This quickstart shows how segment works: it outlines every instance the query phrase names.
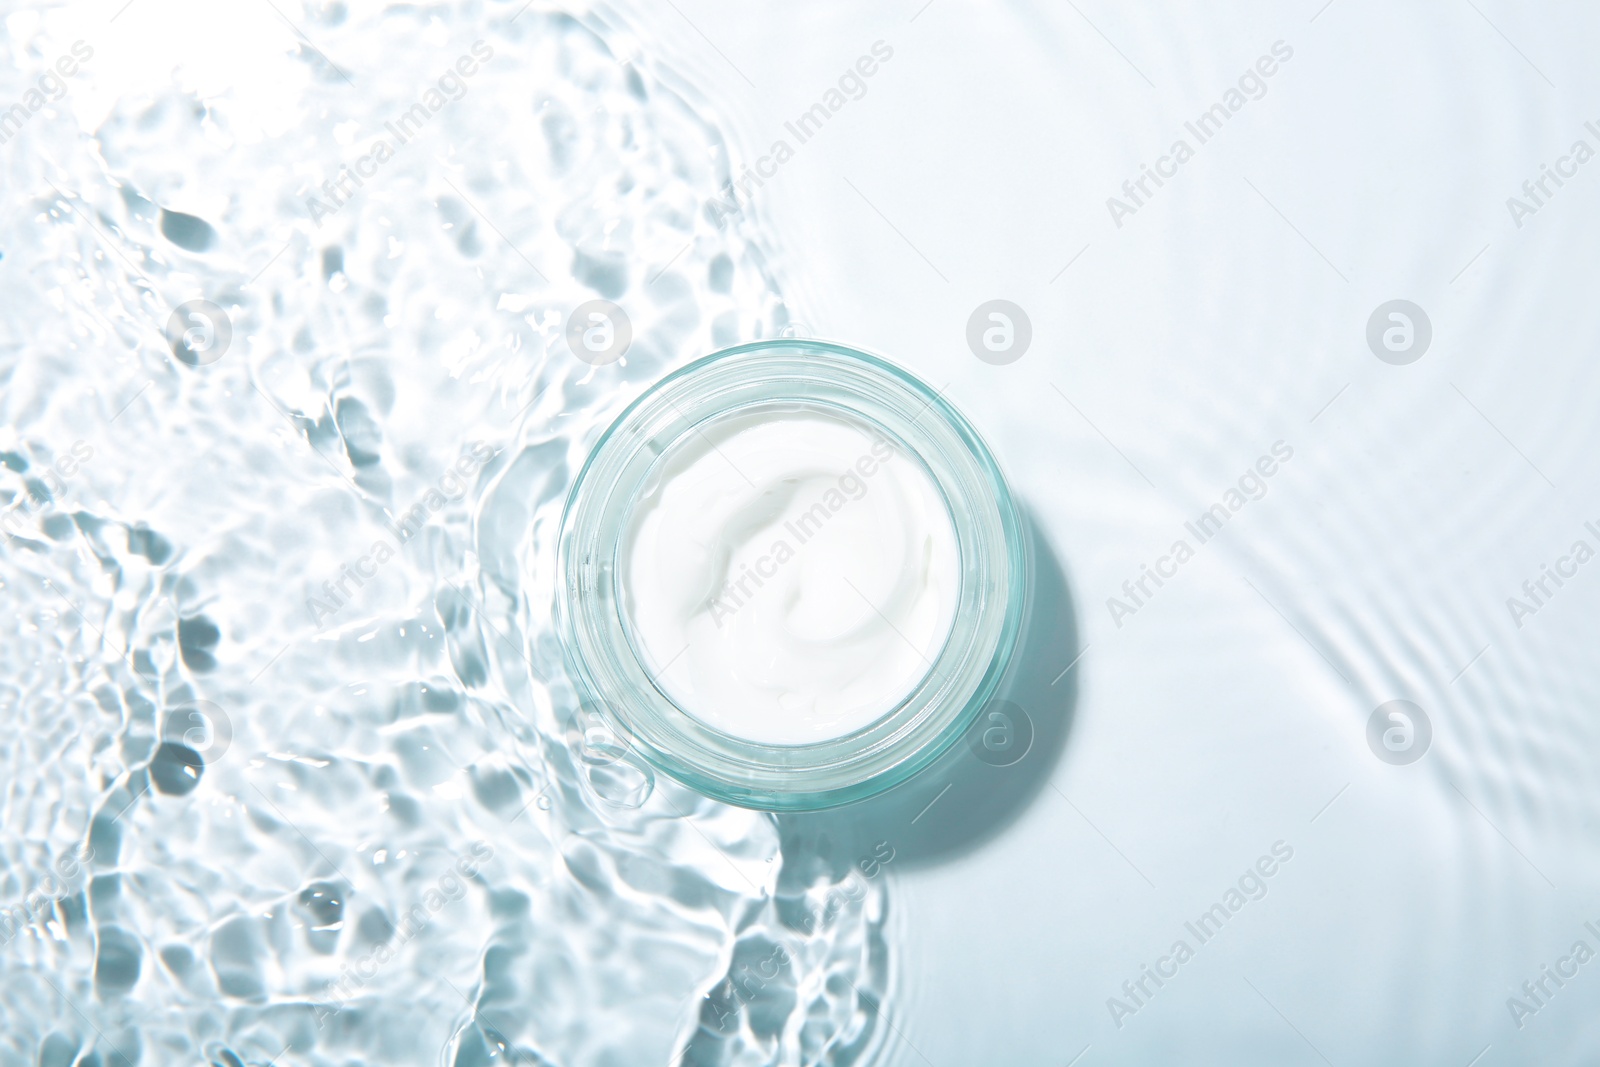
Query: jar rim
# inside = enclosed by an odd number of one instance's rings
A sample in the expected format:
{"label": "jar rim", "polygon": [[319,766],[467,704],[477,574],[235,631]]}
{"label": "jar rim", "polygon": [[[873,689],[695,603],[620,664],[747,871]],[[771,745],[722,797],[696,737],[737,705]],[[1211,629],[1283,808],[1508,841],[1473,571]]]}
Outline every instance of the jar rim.
{"label": "jar rim", "polygon": [[[1015,648],[1025,601],[1026,565],[1021,517],[996,461],[971,424],[936,390],[888,360],[843,344],[803,338],[774,338],[719,350],[664,376],[631,402],[600,436],[572,484],[560,525],[555,614],[565,660],[580,705],[596,713],[621,744],[610,746],[715,799],[766,811],[816,810],[866,798],[911,777],[960,739],[997,686]],[[657,682],[631,640],[618,588],[618,551],[634,504],[657,459],[710,419],[722,419],[743,408],[785,401],[836,408],[895,439],[920,462],[946,504],[955,527],[960,578],[952,626],[929,670],[894,708],[867,725],[837,736],[793,744],[766,744],[718,731],[675,702]]]}

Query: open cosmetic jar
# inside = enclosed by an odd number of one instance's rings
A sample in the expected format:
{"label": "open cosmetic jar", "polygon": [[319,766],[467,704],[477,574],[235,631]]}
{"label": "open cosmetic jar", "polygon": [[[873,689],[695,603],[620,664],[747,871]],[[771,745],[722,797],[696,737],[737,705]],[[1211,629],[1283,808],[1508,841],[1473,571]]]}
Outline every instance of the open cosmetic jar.
{"label": "open cosmetic jar", "polygon": [[666,376],[627,407],[597,442],[571,490],[561,525],[556,612],[567,664],[586,721],[600,720],[627,758],[637,758],[710,797],[752,808],[788,812],[831,807],[877,794],[916,774],[964,734],[1000,682],[1015,648],[1027,583],[1021,516],[990,452],[968,422],[932,388],[886,361],[844,346],[815,340],[775,339],[724,349]]}

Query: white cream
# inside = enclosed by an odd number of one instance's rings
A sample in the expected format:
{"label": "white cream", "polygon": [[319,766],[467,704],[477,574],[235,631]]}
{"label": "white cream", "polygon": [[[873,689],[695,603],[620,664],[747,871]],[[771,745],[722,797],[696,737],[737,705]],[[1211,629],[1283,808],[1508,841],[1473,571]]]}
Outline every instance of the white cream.
{"label": "white cream", "polygon": [[678,706],[714,729],[769,745],[805,743],[841,736],[870,724],[897,705],[926,674],[949,633],[958,593],[959,565],[954,529],[943,498],[922,466],[863,423],[804,408],[731,417],[685,439],[659,461],[625,531],[621,558],[623,598],[633,636],[657,682]]}

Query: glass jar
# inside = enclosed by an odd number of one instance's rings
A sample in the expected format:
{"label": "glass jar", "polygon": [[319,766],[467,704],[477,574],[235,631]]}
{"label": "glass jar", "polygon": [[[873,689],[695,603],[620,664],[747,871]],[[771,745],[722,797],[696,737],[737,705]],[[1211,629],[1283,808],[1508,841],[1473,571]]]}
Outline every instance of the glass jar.
{"label": "glass jar", "polygon": [[[573,485],[561,524],[556,612],[565,657],[585,718],[599,717],[624,751],[711,798],[766,811],[801,811],[835,806],[878,794],[916,774],[962,736],[997,686],[1014,652],[1024,608],[1026,559],[1020,515],[996,462],[971,425],[933,389],[888,361],[842,345],[807,339],[781,338],[740,345],[705,357],[663,378],[627,407],[599,439]],[[885,438],[924,469],[946,505],[957,543],[959,578],[953,622],[941,648],[901,701],[870,724],[847,734],[799,744],[763,744],[715,730],[675,703],[652,675],[629,624],[621,582],[624,537],[655,464],[689,433],[732,414],[758,416],[766,410],[807,410],[856,422]]]}

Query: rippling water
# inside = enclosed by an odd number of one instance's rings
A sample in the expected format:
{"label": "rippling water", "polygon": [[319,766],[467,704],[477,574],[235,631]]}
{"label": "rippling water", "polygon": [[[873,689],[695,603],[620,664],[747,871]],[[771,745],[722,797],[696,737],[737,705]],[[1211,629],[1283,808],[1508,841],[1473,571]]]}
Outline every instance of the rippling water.
{"label": "rippling water", "polygon": [[[615,1065],[856,1062],[880,1039],[873,1005],[886,989],[882,890],[788,849],[770,817],[714,804],[613,758],[576,714],[550,626],[555,524],[570,476],[609,417],[665,369],[719,346],[780,331],[788,312],[757,244],[702,211],[728,171],[720,133],[599,15],[540,6],[404,4],[361,17],[339,5],[291,12],[299,48],[259,47],[273,92],[219,96],[180,78],[148,95],[96,96],[96,67],[113,49],[55,8],[9,15],[0,107],[23,99],[75,38],[93,49],[59,103],[46,103],[3,148],[7,209],[0,223],[0,490],[8,535],[0,551],[0,717],[0,1063],[491,1063]],[[569,309],[597,296],[621,303],[636,340],[622,362],[594,368],[571,357],[561,335]],[[232,331],[226,349],[192,317],[169,327],[175,308],[197,298],[220,306]]]}
{"label": "rippling water", "polygon": [[[1070,712],[1070,735],[1036,800],[971,854],[912,871],[913,848],[957,823],[954,789],[912,828],[896,825],[895,921],[906,922],[889,1063],[1118,1063],[1585,1064],[1600,1045],[1591,977],[1569,985],[1537,1018],[1514,1017],[1507,1002],[1581,937],[1592,947],[1597,871],[1596,592],[1588,567],[1541,592],[1537,618],[1513,618],[1507,602],[1599,525],[1592,238],[1599,217],[1591,164],[1520,226],[1506,200],[1598,123],[1583,42],[1595,39],[1593,11],[1492,3],[1413,7],[1322,2],[1237,9],[1113,4],[909,5],[899,10],[828,8],[814,46],[787,45],[801,18],[735,19],[733,3],[684,6],[715,44],[715,53],[666,9],[657,26],[680,31],[729,100],[750,100],[746,144],[767,146],[879,36],[896,56],[761,197],[805,258],[807,320],[903,358],[969,415],[990,441],[1070,579],[1082,641],[1045,650],[1040,701],[1016,698],[1038,724]],[[1107,1008],[1277,838],[1297,851],[1273,894],[1130,1020]],[[1108,218],[1107,199],[1159,158],[1280,37],[1295,56],[1132,217]],[[1031,315],[1033,346],[1009,368],[974,360],[961,332],[974,308],[1001,296]],[[1393,366],[1371,350],[1364,330],[1375,309],[1397,297],[1417,302],[1433,320],[1433,343],[1415,364]],[[1295,454],[1210,544],[1185,530],[1281,438]],[[1375,711],[1393,699],[1411,700],[1431,718],[1432,740],[1405,766],[1381,758],[1368,731]],[[1181,537],[1199,553],[1128,618],[1107,606]],[[1059,673],[1079,686],[1075,703],[1047,685]],[[946,782],[931,773],[916,786],[930,803]]]}
{"label": "rippling water", "polygon": [[[246,3],[176,19],[156,0],[121,9],[4,6],[0,76],[0,724],[0,1064],[552,1064],[1145,1063],[1585,1063],[1599,1040],[1582,981],[1521,1028],[1506,1003],[1600,918],[1588,888],[1600,873],[1592,567],[1516,619],[1507,602],[1599,521],[1592,278],[1593,168],[1518,228],[1504,199],[1585,131],[1588,15],[1499,4],[1131,10],[1115,5],[832,7],[794,20],[724,18],[736,5],[586,7],[512,2],[355,9]],[[550,628],[555,518],[572,473],[609,417],[666,369],[721,345],[783,331],[798,304],[816,326],[905,360],[982,428],[1037,525],[1054,623],[1024,658],[1033,689],[1013,695],[1039,729],[1026,761],[921,775],[896,805],[801,823],[718,806],[626,764],[576,715]],[[1259,901],[1133,1020],[1108,1015],[1108,1002],[1281,836],[1296,856]],[[725,227],[705,215],[742,144],[757,157],[881,37],[896,58]],[[1120,226],[1104,204],[1281,35],[1297,53],[1222,134]],[[1132,618],[1110,605],[1282,438],[1294,457]],[[598,297],[626,307],[636,338],[624,361],[596,368],[571,358],[561,333],[574,306]],[[1033,348],[1011,367],[974,360],[962,333],[973,307],[1013,299],[1033,317]],[[1362,332],[1374,307],[1413,299],[1433,317],[1433,347],[1410,367],[1379,361]],[[1367,730],[1377,707],[1410,699],[1431,716],[1432,744],[1406,767],[1385,761]],[[195,299],[224,308],[231,336],[222,355],[170,327],[173,309]],[[879,878],[840,875],[886,840],[894,850],[892,910]]]}

